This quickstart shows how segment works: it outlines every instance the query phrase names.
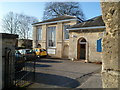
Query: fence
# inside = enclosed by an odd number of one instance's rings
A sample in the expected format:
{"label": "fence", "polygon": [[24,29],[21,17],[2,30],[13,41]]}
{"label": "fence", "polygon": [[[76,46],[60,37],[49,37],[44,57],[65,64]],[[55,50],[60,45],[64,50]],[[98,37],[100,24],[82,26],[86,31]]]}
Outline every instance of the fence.
{"label": "fence", "polygon": [[[5,51],[5,61],[4,68],[5,68],[4,72],[5,70],[4,75],[4,88],[12,88],[21,87],[25,87],[30,84],[35,80],[35,61],[37,60],[30,60],[30,61],[28,60],[21,63],[21,61],[18,61],[18,63],[16,63],[16,60],[14,52],[9,48],[6,48]],[[20,70],[19,67],[22,67]],[[17,58],[18,59],[21,57]],[[24,59],[23,57],[22,59]],[[18,68],[15,68],[16,67]]]}
{"label": "fence", "polygon": [[[2,33],[0,34],[1,38],[1,41],[0,41],[2,45],[2,47],[0,49],[1,50],[3,51],[1,52],[0,53],[2,57],[2,67],[1,65],[2,71],[1,70],[2,76],[2,89],[5,90],[3,89],[13,88],[20,87],[24,87],[30,84],[34,81],[35,77],[35,61],[37,60],[31,60],[25,61],[21,63],[21,61],[16,62],[18,63],[15,62],[19,59],[16,59],[15,54],[15,48],[17,39],[15,39],[19,37],[17,35]],[[18,67],[16,68],[21,67],[23,68],[18,69],[15,68]],[[22,59],[24,59],[23,57]]]}

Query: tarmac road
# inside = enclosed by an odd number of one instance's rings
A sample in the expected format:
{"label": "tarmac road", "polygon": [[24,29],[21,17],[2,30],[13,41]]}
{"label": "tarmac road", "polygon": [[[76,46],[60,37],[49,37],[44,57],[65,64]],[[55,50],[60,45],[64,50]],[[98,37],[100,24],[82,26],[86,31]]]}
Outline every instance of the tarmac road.
{"label": "tarmac road", "polygon": [[[37,60],[36,65],[35,82],[28,87],[29,88],[85,88],[87,85],[87,88],[89,88],[89,84],[90,86],[91,80],[96,79],[91,82],[93,82],[95,82],[95,81],[96,80],[100,83],[96,83],[99,84],[100,84],[100,85],[98,85],[98,88],[101,87],[101,81],[101,78],[97,78],[95,74],[94,78],[92,77],[94,73],[101,70],[101,66],[100,64],[86,63],[79,61],[75,61],[59,59],[50,59],[44,58]],[[93,86],[90,88],[94,88],[94,84]],[[97,85],[96,85],[95,89],[97,86]],[[100,73],[99,74],[100,76]]]}

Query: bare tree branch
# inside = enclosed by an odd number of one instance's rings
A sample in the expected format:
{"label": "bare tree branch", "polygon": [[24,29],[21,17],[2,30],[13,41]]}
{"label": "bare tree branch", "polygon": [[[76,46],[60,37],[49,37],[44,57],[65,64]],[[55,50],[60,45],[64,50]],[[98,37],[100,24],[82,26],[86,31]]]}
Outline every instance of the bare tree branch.
{"label": "bare tree branch", "polygon": [[[5,32],[7,32],[13,34],[18,34],[19,36],[19,38],[26,39],[30,38],[31,36],[32,38],[32,33],[30,32],[32,32],[32,25],[31,24],[39,21],[34,17],[28,16],[23,14],[19,14],[11,12],[7,13],[9,14],[5,14],[7,15],[2,19],[3,23],[2,22],[3,25],[2,26]],[[31,33],[30,35],[29,33],[30,33]]]}
{"label": "bare tree branch", "polygon": [[43,16],[43,20],[47,20],[48,19],[57,17],[61,15],[66,15],[64,14],[69,15],[75,16],[81,19],[81,20],[85,20],[85,16],[80,6],[80,3],[76,2],[48,2],[50,3],[46,3],[44,12]]}

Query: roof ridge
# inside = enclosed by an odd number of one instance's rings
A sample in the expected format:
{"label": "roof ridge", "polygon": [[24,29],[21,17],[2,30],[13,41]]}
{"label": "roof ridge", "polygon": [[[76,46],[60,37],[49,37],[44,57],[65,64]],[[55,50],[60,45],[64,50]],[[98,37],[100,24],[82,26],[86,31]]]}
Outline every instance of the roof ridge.
{"label": "roof ridge", "polygon": [[[75,17],[78,18],[76,16],[72,16],[72,15],[65,14],[65,16]],[[63,14],[62,16],[64,16]]]}
{"label": "roof ridge", "polygon": [[98,15],[100,16],[96,16],[92,18],[85,21],[86,23],[86,21],[90,21],[102,16],[103,15]]}
{"label": "roof ridge", "polygon": [[53,18],[45,20],[35,23],[34,23],[31,25],[44,22],[51,22],[49,21],[53,20],[60,18],[63,18],[61,17],[65,18],[78,19],[76,16],[66,15],[63,15]]}

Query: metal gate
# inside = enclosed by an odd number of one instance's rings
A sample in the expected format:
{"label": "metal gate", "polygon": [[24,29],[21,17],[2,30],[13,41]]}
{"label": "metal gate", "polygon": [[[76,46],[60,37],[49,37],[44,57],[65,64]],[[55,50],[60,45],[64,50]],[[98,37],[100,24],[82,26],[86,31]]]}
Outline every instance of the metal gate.
{"label": "metal gate", "polygon": [[[4,69],[4,87],[5,89],[8,88],[24,87],[26,87],[32,83],[34,82],[35,78],[35,66],[36,58],[35,60],[27,61],[23,61],[25,62],[21,64],[18,64],[22,62],[20,62],[16,64],[15,51],[10,49],[11,48],[6,48],[5,50],[5,54]],[[16,71],[16,66],[19,67],[17,66],[23,65],[24,64],[24,65],[21,69],[17,70]],[[23,57],[22,59],[24,59]]]}

